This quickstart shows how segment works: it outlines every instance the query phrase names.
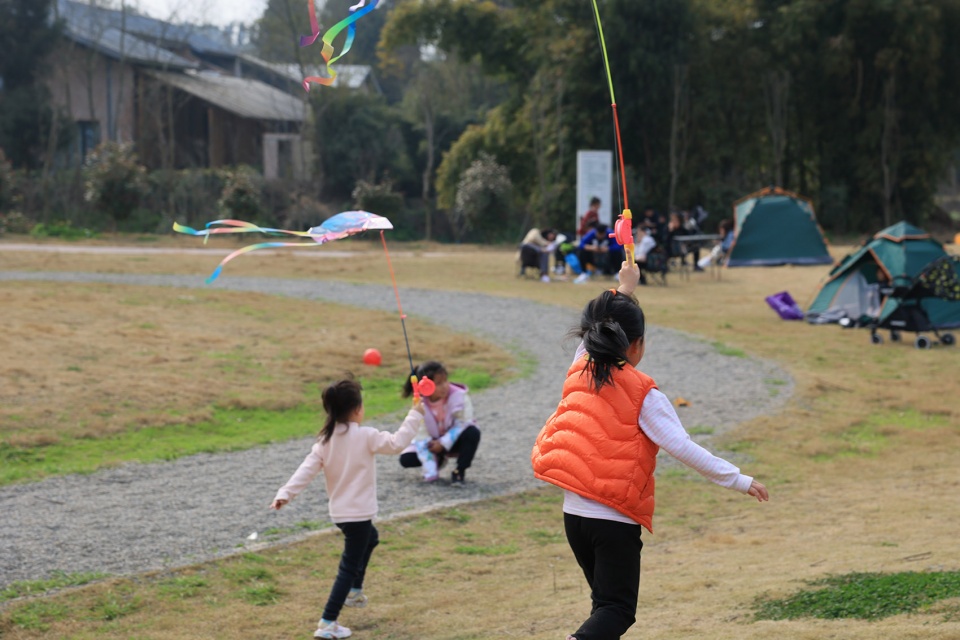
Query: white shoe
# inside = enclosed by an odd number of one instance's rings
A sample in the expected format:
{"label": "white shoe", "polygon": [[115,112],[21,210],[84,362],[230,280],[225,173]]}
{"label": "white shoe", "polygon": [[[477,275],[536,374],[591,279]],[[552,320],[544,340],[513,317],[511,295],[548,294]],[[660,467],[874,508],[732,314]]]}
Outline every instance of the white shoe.
{"label": "white shoe", "polygon": [[550,283],[551,281],[550,277],[547,275],[543,275],[540,280],[545,283]]}
{"label": "white shoe", "polygon": [[576,284],[580,284],[584,283],[588,281],[590,277],[589,273],[585,271],[580,275],[575,278],[573,282]]}
{"label": "white shoe", "polygon": [[705,269],[710,266],[711,261],[710,257],[706,257],[701,259],[697,262],[697,266],[701,269]]}
{"label": "white shoe", "polygon": [[358,608],[362,608],[366,607],[368,600],[367,596],[361,592],[354,595],[348,594],[347,598],[345,599],[344,606]]}
{"label": "white shoe", "polygon": [[317,629],[314,633],[314,638],[333,639],[341,639],[350,637],[352,633],[350,629],[340,625],[335,621],[325,624],[321,621]]}

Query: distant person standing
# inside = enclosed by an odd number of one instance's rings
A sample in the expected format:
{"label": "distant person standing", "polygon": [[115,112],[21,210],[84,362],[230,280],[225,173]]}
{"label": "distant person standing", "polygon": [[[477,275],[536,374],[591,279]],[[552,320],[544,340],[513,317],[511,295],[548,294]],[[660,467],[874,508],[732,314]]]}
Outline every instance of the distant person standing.
{"label": "distant person standing", "polygon": [[589,209],[581,216],[577,234],[581,238],[587,234],[591,230],[594,223],[599,222],[599,211],[601,204],[601,199],[595,196],[590,199]]}

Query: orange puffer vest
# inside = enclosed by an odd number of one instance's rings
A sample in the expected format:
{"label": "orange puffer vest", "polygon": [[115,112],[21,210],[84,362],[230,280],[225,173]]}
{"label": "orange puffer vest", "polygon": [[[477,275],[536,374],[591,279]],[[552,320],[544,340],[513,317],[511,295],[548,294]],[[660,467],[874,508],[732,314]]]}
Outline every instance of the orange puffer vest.
{"label": "orange puffer vest", "polygon": [[658,448],[637,425],[640,410],[647,393],[656,387],[654,380],[631,366],[613,370],[613,384],[604,384],[598,395],[592,384],[593,378],[585,369],[587,362],[586,357],[570,366],[564,385],[562,400],[539,434],[532,452],[531,459],[535,477],[611,507],[629,517],[652,532],[652,517],[654,510],[654,473]]}

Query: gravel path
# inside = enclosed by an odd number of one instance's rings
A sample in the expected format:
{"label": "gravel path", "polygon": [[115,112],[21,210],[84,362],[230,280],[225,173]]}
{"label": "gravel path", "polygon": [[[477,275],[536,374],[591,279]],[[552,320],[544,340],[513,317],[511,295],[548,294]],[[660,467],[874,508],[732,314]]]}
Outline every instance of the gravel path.
{"label": "gravel path", "polygon": [[[327,521],[324,485],[318,478],[299,499],[277,514],[266,509],[277,488],[290,476],[310,448],[312,439],[306,438],[241,452],[197,455],[166,463],[133,464],[88,475],[74,475],[0,489],[0,587],[14,581],[43,578],[58,570],[69,572],[92,571],[123,574],[180,566],[225,555],[260,544],[247,541],[250,534],[271,528],[292,529],[302,521]],[[413,323],[425,319],[494,341],[537,362],[532,376],[506,386],[472,394],[483,439],[465,488],[454,489],[445,481],[424,486],[415,470],[402,470],[394,457],[379,458],[378,480],[381,518],[456,502],[471,501],[539,486],[529,470],[529,455],[534,438],[559,399],[563,376],[577,344],[562,338],[578,318],[578,312],[528,301],[475,294],[406,289],[402,292],[404,308]],[[776,410],[791,395],[793,383],[789,375],[769,361],[721,355],[709,343],[679,332],[652,326],[643,367],[669,397],[684,396],[692,405],[678,410],[687,427],[711,427],[717,435],[737,422]],[[395,311],[395,300],[390,287],[319,281],[228,277],[216,284],[218,288],[333,301],[373,309]],[[0,272],[0,280],[29,280],[109,283],[146,286],[205,287],[200,277],[51,273]],[[269,543],[293,540],[298,534],[269,537]],[[391,420],[377,425],[391,430],[399,423]],[[711,437],[696,437],[708,445]]]}

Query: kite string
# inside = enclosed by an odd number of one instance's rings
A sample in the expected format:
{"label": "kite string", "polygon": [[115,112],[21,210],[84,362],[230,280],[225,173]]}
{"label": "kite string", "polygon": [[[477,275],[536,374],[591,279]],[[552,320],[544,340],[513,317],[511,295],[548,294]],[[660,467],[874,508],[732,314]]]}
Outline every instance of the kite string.
{"label": "kite string", "polygon": [[635,264],[635,249],[632,225],[632,215],[629,206],[623,149],[618,112],[608,57],[597,0],[592,0],[596,27],[601,47],[602,56],[609,88],[615,136],[615,145],[618,157],[618,168],[617,175],[619,187],[617,194],[622,208],[622,213],[614,228],[614,233],[609,235],[615,238],[624,248],[626,261],[631,264]]}
{"label": "kite string", "polygon": [[415,370],[412,359],[412,355],[405,325],[405,319],[406,315],[403,312],[394,270],[385,239],[384,231],[380,230],[380,235],[386,258],[399,312],[410,367],[411,375],[415,375]]}

